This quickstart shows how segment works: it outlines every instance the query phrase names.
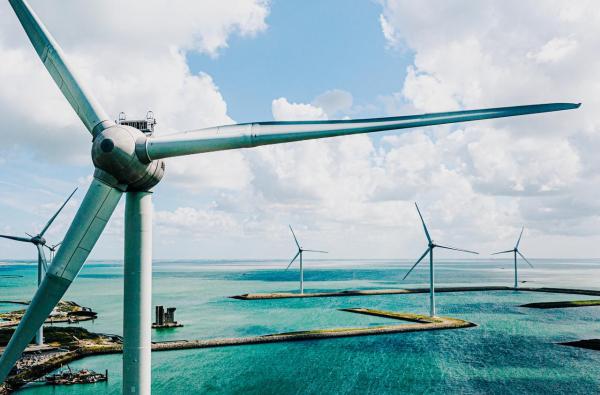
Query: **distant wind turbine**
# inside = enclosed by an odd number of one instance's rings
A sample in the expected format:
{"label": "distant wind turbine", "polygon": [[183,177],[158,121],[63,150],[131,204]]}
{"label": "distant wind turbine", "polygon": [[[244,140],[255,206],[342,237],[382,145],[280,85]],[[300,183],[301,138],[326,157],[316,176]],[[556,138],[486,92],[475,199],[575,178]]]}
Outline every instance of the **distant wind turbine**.
{"label": "distant wind turbine", "polygon": [[415,201],[415,205],[422,223],[425,234],[428,241],[428,248],[406,274],[403,279],[404,281],[407,277],[420,262],[429,254],[429,263],[430,285],[430,316],[435,316],[435,300],[434,277],[433,252],[434,248],[438,247],[444,249],[465,252],[473,254],[478,254],[477,252],[445,246],[440,245],[435,243],[431,238],[418,206]]}
{"label": "distant wind turbine", "polygon": [[297,254],[293,258],[288,265],[285,270],[287,271],[297,258],[299,258],[300,278],[300,293],[302,294],[304,293],[303,278],[303,253],[306,252],[327,253],[327,251],[305,249],[301,247],[291,226],[291,224],[289,227],[293,236],[295,242],[297,246],[298,250]]}
{"label": "distant wind turbine", "polygon": [[45,247],[50,251],[50,262],[52,262],[54,258],[54,253],[55,255],[56,250],[62,243],[62,241],[58,243],[50,246],[46,245]]}
{"label": "distant wind turbine", "polygon": [[[22,242],[26,242],[31,243],[36,246],[38,254],[37,283],[38,287],[39,287],[48,268],[46,259],[43,248],[45,247],[49,249],[52,256],[56,248],[60,243],[51,247],[47,247],[46,240],[43,236],[56,218],[77,190],[77,187],[75,189],[46,224],[42,230],[35,236],[26,233],[29,237],[27,238],[18,236],[4,235],[0,235],[0,238],[4,238]],[[41,345],[43,344],[43,326],[40,326],[36,334],[36,344]]]}
{"label": "distant wind turbine", "polygon": [[497,252],[491,255],[495,255],[507,253],[514,253],[514,288],[518,288],[518,278],[517,257],[518,254],[532,269],[533,266],[524,256],[518,249],[523,234],[524,228],[523,226],[519,236],[519,237],[513,249],[504,251]]}

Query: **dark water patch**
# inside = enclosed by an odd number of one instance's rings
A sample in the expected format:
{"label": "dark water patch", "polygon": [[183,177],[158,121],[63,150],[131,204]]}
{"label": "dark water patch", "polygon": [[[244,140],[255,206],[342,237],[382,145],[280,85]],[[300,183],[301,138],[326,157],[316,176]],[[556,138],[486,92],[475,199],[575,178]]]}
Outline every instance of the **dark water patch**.
{"label": "dark water patch", "polygon": [[[559,395],[570,394],[595,394],[600,393],[600,386],[592,380],[584,378],[580,378],[575,382],[571,380],[549,377],[543,368],[539,368],[538,377],[510,377],[510,375],[502,379],[492,378],[468,378],[468,386],[472,388],[474,394],[541,394],[548,395],[555,394]],[[460,388],[464,387],[455,381],[454,386]]]}

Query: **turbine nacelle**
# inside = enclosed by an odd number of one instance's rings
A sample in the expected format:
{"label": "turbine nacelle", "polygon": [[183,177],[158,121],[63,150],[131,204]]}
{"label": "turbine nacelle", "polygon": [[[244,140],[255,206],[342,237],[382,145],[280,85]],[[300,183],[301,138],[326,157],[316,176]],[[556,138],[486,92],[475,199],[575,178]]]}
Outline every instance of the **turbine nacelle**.
{"label": "turbine nacelle", "polygon": [[92,160],[97,169],[96,176],[114,186],[121,185],[120,189],[131,191],[144,191],[150,189],[160,182],[164,174],[165,165],[163,160],[150,161],[145,154],[145,148],[148,137],[141,131],[130,126],[122,125],[113,125],[96,134],[92,147]]}
{"label": "turbine nacelle", "polygon": [[31,243],[38,245],[42,245],[42,246],[46,245],[46,241],[47,242],[45,238],[39,235],[32,237],[30,241],[32,242]]}

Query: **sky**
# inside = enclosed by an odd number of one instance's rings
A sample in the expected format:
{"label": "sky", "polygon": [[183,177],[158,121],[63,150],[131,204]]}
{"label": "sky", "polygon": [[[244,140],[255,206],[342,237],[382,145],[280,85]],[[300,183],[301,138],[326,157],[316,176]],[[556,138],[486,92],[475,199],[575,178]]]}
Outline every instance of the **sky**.
{"label": "sky", "polygon": [[[599,128],[600,10],[593,1],[404,1],[280,0],[122,1],[30,0],[31,5],[57,39],[77,73],[112,117],[123,111],[133,120],[153,110],[158,122],[156,135],[225,124],[254,121],[363,118],[550,102],[583,102],[575,111],[353,136],[167,159],[165,179],[154,189],[154,256],[158,259],[267,259],[292,257],[296,251],[287,225],[291,223],[304,247],[330,251],[329,258],[417,258],[427,244],[413,202],[418,201],[435,241],[479,251],[484,255],[513,247],[522,225],[525,229],[521,249],[531,258],[595,258],[600,256],[600,185]],[[92,178],[89,135],[45,70],[6,1],[0,7],[0,116],[3,122],[0,150],[0,233],[21,235],[38,231],[75,186],[80,189],[47,234],[50,243],[60,242]],[[121,259],[123,254],[123,201],[91,255],[91,259]],[[34,259],[33,246],[0,240],[0,259]],[[441,257],[462,259],[460,254],[441,252]]]}

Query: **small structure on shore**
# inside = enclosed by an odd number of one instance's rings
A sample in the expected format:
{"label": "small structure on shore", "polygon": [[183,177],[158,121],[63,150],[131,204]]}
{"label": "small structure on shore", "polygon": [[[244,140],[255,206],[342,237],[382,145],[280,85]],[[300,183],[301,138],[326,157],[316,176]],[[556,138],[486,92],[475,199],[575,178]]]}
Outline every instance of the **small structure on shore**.
{"label": "small structure on shore", "polygon": [[175,315],[176,307],[170,307],[165,310],[163,305],[157,305],[155,308],[155,321],[152,325],[152,328],[158,329],[161,328],[168,328],[183,327],[183,325],[179,323],[175,320]]}

